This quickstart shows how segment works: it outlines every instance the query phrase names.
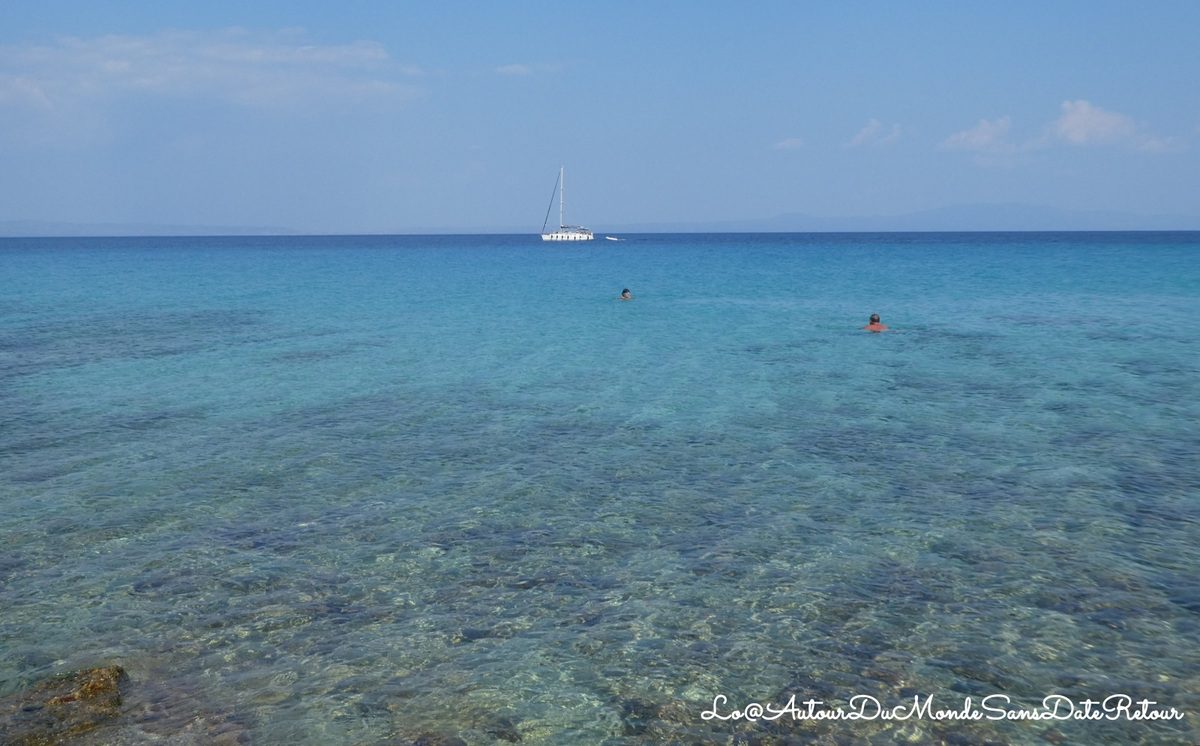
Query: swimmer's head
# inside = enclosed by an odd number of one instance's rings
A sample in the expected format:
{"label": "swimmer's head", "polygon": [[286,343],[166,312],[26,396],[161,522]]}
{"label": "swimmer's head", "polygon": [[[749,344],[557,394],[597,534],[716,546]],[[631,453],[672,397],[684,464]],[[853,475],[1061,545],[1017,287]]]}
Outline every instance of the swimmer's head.
{"label": "swimmer's head", "polygon": [[880,323],[880,318],[879,314],[875,313],[870,316],[869,323],[876,324]]}

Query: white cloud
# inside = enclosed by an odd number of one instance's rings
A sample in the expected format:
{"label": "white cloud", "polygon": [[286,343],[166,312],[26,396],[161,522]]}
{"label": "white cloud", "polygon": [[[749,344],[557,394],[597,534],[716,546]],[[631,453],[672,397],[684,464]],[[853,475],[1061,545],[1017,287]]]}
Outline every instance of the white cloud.
{"label": "white cloud", "polygon": [[497,74],[509,76],[527,76],[533,74],[533,68],[525,64],[509,64],[494,68]]}
{"label": "white cloud", "polygon": [[1085,100],[1067,101],[1062,102],[1060,116],[1051,124],[1051,131],[1058,140],[1077,146],[1108,145],[1129,147],[1146,152],[1159,153],[1179,150],[1183,143],[1176,138],[1161,136],[1150,132],[1126,115],[1102,109]]}
{"label": "white cloud", "polygon": [[772,149],[781,150],[794,150],[802,148],[805,145],[803,139],[798,137],[788,137],[774,144]]}
{"label": "white cloud", "polygon": [[1041,136],[1015,141],[1011,138],[1012,120],[1007,116],[992,120],[981,119],[974,127],[951,135],[940,144],[943,149],[974,152],[976,162],[982,165],[1012,165],[1024,154],[1064,145],[1072,147],[1103,146],[1133,149],[1149,153],[1177,152],[1186,146],[1180,138],[1160,136],[1151,132],[1128,116],[1096,106],[1085,100],[1068,100],[1061,104],[1059,116],[1043,128]]}
{"label": "white cloud", "polygon": [[1076,101],[1064,101],[1061,106],[1061,115],[1052,125],[1054,133],[1061,139],[1074,145],[1104,144],[1131,140],[1138,129],[1131,119],[1123,115],[1105,110],[1095,106],[1084,100]]}
{"label": "white cloud", "polygon": [[1007,152],[1014,150],[1015,146],[1008,140],[1011,127],[1011,118],[1007,115],[991,121],[982,119],[972,128],[953,134],[941,143],[944,149],[994,153]]}
{"label": "white cloud", "polygon": [[847,143],[847,147],[882,146],[892,143],[899,139],[902,133],[902,129],[899,124],[893,124],[889,129],[878,120],[873,118]]}
{"label": "white cloud", "polygon": [[224,100],[250,106],[409,97],[416,92],[407,80],[421,73],[418,68],[396,64],[382,45],[368,40],[338,45],[309,44],[303,31],[291,30],[262,34],[232,28],[222,31],[172,31],[143,36],[112,35],[89,38],[66,37],[44,45],[0,45],[0,104],[22,103],[54,108],[135,94]]}

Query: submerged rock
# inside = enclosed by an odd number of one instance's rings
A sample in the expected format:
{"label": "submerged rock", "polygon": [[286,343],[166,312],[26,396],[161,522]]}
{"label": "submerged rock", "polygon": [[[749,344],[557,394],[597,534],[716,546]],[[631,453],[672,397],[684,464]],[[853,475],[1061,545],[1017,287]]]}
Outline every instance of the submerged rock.
{"label": "submerged rock", "polygon": [[0,699],[0,746],[98,746],[169,743],[175,746],[238,746],[251,743],[251,734],[247,723],[235,713],[225,713],[206,707],[202,694],[188,678],[163,681],[151,679],[134,684],[121,666],[109,666],[74,672],[41,680],[23,690]]}
{"label": "submerged rock", "polygon": [[121,712],[123,685],[130,679],[121,666],[110,666],[76,672],[41,681],[25,691],[0,699],[0,743],[16,746],[40,746],[60,743],[65,739],[86,733],[116,718]]}
{"label": "submerged rock", "polygon": [[620,713],[623,726],[623,735],[628,736],[645,736],[659,716],[661,707],[654,703],[632,698],[621,700],[620,705]]}
{"label": "submerged rock", "polygon": [[515,722],[506,717],[495,715],[483,727],[483,731],[488,735],[494,738],[511,743],[517,743],[521,741],[522,737]]}

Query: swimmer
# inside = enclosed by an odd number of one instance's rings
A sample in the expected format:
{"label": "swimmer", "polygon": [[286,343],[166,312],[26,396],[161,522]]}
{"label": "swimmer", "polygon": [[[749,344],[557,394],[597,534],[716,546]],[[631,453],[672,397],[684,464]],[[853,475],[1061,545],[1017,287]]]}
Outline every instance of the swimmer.
{"label": "swimmer", "polygon": [[627,301],[634,300],[630,290],[626,288],[622,290],[618,300]]}
{"label": "swimmer", "polygon": [[879,314],[875,313],[870,316],[868,325],[862,328],[871,332],[880,332],[887,331],[888,327],[881,323]]}

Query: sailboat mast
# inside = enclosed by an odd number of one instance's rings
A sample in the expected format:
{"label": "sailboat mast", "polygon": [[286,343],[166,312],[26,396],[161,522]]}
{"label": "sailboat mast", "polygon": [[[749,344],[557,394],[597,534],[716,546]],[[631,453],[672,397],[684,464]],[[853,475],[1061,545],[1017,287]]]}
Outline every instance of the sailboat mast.
{"label": "sailboat mast", "polygon": [[565,167],[560,167],[560,228],[565,226]]}

